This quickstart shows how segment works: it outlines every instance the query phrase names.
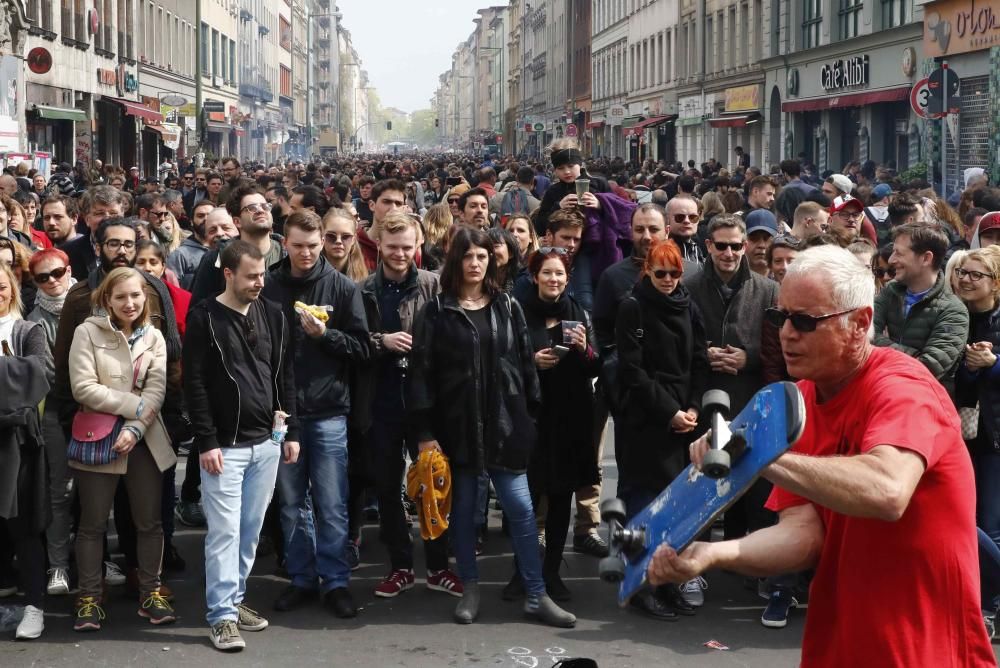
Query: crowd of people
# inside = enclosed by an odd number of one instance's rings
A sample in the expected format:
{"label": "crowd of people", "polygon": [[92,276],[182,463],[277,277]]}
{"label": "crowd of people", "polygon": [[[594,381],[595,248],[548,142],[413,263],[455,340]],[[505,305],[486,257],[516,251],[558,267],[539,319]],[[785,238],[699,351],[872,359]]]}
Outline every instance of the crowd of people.
{"label": "crowd of people", "polygon": [[[150,624],[168,624],[177,618],[167,575],[187,567],[173,540],[175,522],[205,529],[206,620],[216,649],[244,648],[241,632],[262,631],[269,621],[245,600],[247,578],[263,545],[273,549],[289,583],[272,607],[283,612],[320,602],[339,618],[357,615],[349,577],[358,565],[366,508],[376,507],[387,572],[373,595],[397,597],[416,585],[409,505],[401,493],[407,462],[441,452],[450,466],[451,511],[447,531],[423,540],[427,588],[458,598],[453,621],[472,624],[483,606],[476,560],[485,540],[488,497],[495,493],[514,554],[504,600],[523,600],[525,614],[551,626],[573,627],[572,590],[559,576],[565,548],[603,558],[609,547],[598,531],[605,430],[614,429],[619,496],[634,516],[703,451],[702,394],[711,388],[729,392],[734,415],[768,382],[815,379],[819,422],[852,441],[834,454],[889,443],[923,462],[913,486],[947,488],[955,471],[971,472],[948,529],[957,557],[948,564],[966,656],[986,657],[1000,595],[1000,388],[994,344],[1000,345],[1000,192],[981,169],[965,170],[965,189],[946,202],[924,181],[903,182],[891,167],[852,163],[840,173],[819,174],[805,158],[783,160],[765,172],[742,161],[675,164],[587,158],[573,139],[560,139],[538,160],[460,155],[364,156],[265,165],[229,157],[206,165],[166,162],[155,177],[101,165],[59,165],[51,177],[22,168],[0,176],[0,412],[0,597],[22,592],[26,606],[17,638],[40,637],[46,605],[74,591],[74,629],[95,632],[107,623],[108,587],[126,586]],[[666,622],[695,614],[705,601],[705,567],[721,566],[747,573],[747,586],[767,600],[760,622],[781,629],[812,580],[810,616],[837,623],[813,607],[832,598],[830,578],[840,577],[835,546],[851,544],[840,516],[897,520],[892,508],[867,515],[833,492],[818,497],[793,466],[763,477],[723,516],[724,541],[691,553],[662,555],[650,578],[659,584],[632,599],[632,610]],[[822,405],[844,388],[813,366],[842,353],[880,377],[932,380],[940,425],[953,423],[956,447],[871,440]],[[889,410],[899,382],[880,394],[870,382],[860,395],[895,428],[906,429],[907,413]],[[908,560],[938,534],[905,544],[902,528],[878,554]],[[804,545],[768,562],[762,536]],[[113,560],[106,534],[112,509],[123,562]],[[982,556],[981,595],[967,572],[977,544]],[[884,360],[871,345],[917,361]],[[889,483],[864,492],[894,500]],[[804,653],[821,651],[808,625]],[[911,459],[886,459],[883,465],[905,470]],[[739,557],[724,552],[729,544],[745,546]],[[927,532],[919,517],[905,531]],[[178,496],[176,466],[186,467]],[[804,511],[805,498],[827,509]],[[807,343],[826,336],[829,350]]]}

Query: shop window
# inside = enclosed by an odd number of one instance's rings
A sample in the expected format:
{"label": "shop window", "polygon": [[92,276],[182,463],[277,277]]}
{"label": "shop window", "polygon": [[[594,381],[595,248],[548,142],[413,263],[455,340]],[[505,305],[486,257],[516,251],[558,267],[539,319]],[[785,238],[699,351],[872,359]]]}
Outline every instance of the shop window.
{"label": "shop window", "polygon": [[803,0],[802,44],[802,48],[813,48],[819,46],[820,42],[820,35],[822,20],[821,0]]}
{"label": "shop window", "polygon": [[839,35],[840,39],[849,39],[858,36],[861,23],[861,17],[863,5],[863,0],[840,0],[839,19]]}
{"label": "shop window", "polygon": [[909,5],[911,0],[881,0],[881,8],[882,28],[886,29],[903,25],[909,20]]}

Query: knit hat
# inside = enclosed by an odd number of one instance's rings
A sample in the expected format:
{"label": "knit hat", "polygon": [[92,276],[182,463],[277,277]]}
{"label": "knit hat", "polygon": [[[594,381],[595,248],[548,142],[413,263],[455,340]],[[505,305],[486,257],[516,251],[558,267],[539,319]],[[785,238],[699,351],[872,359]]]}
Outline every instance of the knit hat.
{"label": "knit hat", "polygon": [[451,487],[452,483],[450,470],[447,458],[438,450],[427,450],[420,453],[417,460],[409,467],[406,477],[407,483],[406,492],[411,499],[418,503],[420,532],[423,540],[431,540],[440,537],[448,527],[448,518],[452,504]]}

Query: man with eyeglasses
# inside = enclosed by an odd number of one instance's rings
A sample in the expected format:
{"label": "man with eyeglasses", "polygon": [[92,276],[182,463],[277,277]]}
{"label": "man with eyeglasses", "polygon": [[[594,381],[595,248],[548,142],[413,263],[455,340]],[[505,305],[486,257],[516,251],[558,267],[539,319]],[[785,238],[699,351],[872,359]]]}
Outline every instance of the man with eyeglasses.
{"label": "man with eyeglasses", "polygon": [[[706,389],[721,389],[730,394],[732,416],[739,412],[762,385],[760,351],[765,309],[776,304],[779,290],[776,282],[753,271],[747,258],[746,228],[743,218],[729,214],[719,214],[709,223],[707,245],[710,259],[699,274],[683,279],[701,313],[708,342],[708,357],[711,369]],[[727,538],[736,537],[771,524],[771,517],[762,509],[768,490],[767,482],[758,484],[726,513],[724,530]]]}
{"label": "man with eyeglasses", "polygon": [[675,242],[681,250],[682,258],[686,261],[701,265],[706,258],[704,251],[697,241],[698,224],[700,220],[697,202],[690,196],[676,196],[668,201],[666,207],[666,216],[669,227],[669,238]]}
{"label": "man with eyeglasses", "polygon": [[194,180],[194,186],[191,188],[186,188],[184,193],[183,204],[189,218],[193,216],[193,209],[195,205],[207,197],[207,181],[206,176],[209,171],[203,168],[198,168],[193,172]]}
{"label": "man with eyeglasses", "polygon": [[948,247],[948,237],[939,228],[926,224],[908,223],[893,229],[893,252],[888,262],[895,270],[895,279],[886,286],[875,299],[873,321],[875,346],[890,347],[900,350],[922,362],[949,392],[953,392],[955,372],[966,343],[969,323],[967,307],[944,284],[950,279],[942,274],[943,260]]}
{"label": "man with eyeglasses", "polygon": [[135,199],[135,208],[139,219],[144,221],[150,225],[152,231],[158,230],[162,222],[169,214],[166,204],[162,196],[155,193],[141,195]]}
{"label": "man with eyeglasses", "polygon": [[862,222],[864,218],[863,203],[859,200],[847,194],[833,199],[829,211],[829,225],[830,233],[836,237],[841,246],[845,248],[856,240],[861,233]]}
{"label": "man with eyeglasses", "polygon": [[[696,542],[679,555],[664,545],[657,549],[648,572],[650,583],[681,582],[714,567],[759,576],[815,567],[802,645],[801,666],[877,666],[891,668],[958,665],[980,668],[997,665],[981,616],[975,513],[974,473],[951,400],[923,366],[897,351],[876,348],[868,341],[873,322],[874,285],[868,270],[846,250],[830,245],[809,249],[798,256],[787,272],[777,307],[767,316],[780,327],[781,344],[790,374],[798,379],[805,406],[805,431],[793,448],[761,473],[776,486],[767,505],[780,516],[777,524],[739,540],[712,543]],[[704,437],[690,446],[692,461],[700,467],[709,443]],[[879,601],[863,614],[845,614],[862,600]]]}
{"label": "man with eyeglasses", "polygon": [[65,244],[62,249],[70,259],[73,276],[77,281],[85,281],[90,273],[100,268],[100,255],[94,242],[93,235],[99,225],[107,218],[119,218],[125,214],[127,195],[123,192],[110,186],[94,186],[86,191],[79,201],[80,214],[89,232]]}
{"label": "man with eyeglasses", "polygon": [[[97,267],[68,291],[59,320],[53,351],[55,378],[51,395],[53,409],[58,411],[61,426],[67,439],[71,436],[72,421],[77,409],[77,404],[72,394],[69,375],[69,361],[70,349],[76,328],[92,315],[91,294],[101,283],[108,272],[119,267],[132,267],[135,263],[138,218],[111,217],[100,221],[95,227],[92,235],[95,254],[100,258]],[[162,412],[165,423],[172,436],[183,407],[180,401],[180,353],[181,345],[173,303],[166,285],[160,279],[142,271],[145,282],[143,286],[151,323],[160,330],[167,344],[167,399]],[[129,578],[134,580],[138,562],[135,553],[135,531],[125,505],[124,512],[121,505],[116,506],[116,522],[129,573]],[[169,539],[170,530],[164,530],[164,562],[179,558]],[[173,490],[168,487],[164,497],[164,516],[172,516]],[[94,197],[90,203],[92,213],[101,204],[98,199],[102,194]],[[119,191],[109,186],[98,186],[90,190],[108,189],[120,195]]]}
{"label": "man with eyeglasses", "polygon": [[821,204],[811,201],[807,201],[799,204],[794,211],[791,235],[797,239],[805,241],[812,237],[827,232],[829,225],[829,213]]}

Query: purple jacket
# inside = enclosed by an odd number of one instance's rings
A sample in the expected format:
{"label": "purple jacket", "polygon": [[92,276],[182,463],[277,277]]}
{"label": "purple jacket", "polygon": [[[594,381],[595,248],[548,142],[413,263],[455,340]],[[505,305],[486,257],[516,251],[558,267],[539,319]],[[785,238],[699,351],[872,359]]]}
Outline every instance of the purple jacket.
{"label": "purple jacket", "polygon": [[598,192],[594,194],[601,203],[600,209],[584,208],[586,224],[581,243],[589,249],[591,258],[591,274],[595,284],[605,269],[624,258],[622,247],[631,244],[631,219],[637,205],[614,194]]}

